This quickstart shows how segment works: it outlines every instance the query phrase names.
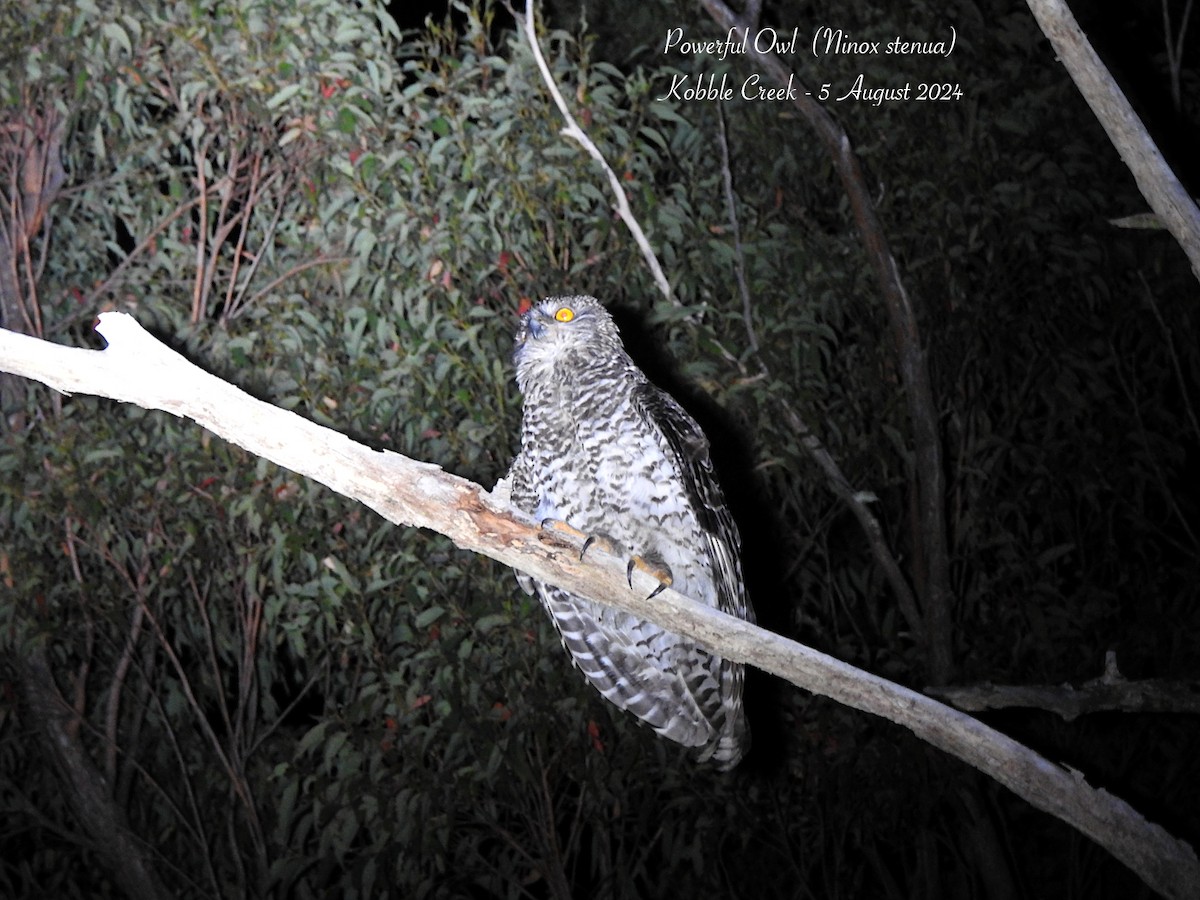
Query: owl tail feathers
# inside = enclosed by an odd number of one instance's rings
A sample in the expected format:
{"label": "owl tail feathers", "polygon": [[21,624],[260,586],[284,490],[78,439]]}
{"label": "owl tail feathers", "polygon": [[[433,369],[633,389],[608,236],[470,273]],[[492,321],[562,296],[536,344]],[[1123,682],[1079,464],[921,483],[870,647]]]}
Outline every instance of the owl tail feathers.
{"label": "owl tail feathers", "polygon": [[743,707],[744,667],[728,660],[719,660],[716,692],[703,694],[708,700],[703,704],[712,727],[712,735],[698,756],[698,761],[711,763],[718,771],[727,771],[737,766],[750,748],[750,732]]}
{"label": "owl tail feathers", "polygon": [[[696,762],[712,764],[719,772],[734,768],[749,750],[750,735],[742,704],[743,667],[693,648],[696,654],[694,664],[688,668],[686,677],[677,674],[659,681],[656,703],[633,703],[628,696],[619,700],[605,694],[614,703],[632,712],[661,736],[694,749]],[[639,691],[636,698],[647,698],[651,692]],[[661,702],[664,695],[670,698],[670,702]]]}
{"label": "owl tail feathers", "polygon": [[713,679],[710,666],[696,667],[684,693],[689,703],[678,703],[676,709],[682,714],[674,716],[662,725],[651,723],[660,735],[696,749],[695,761],[710,764],[719,771],[727,771],[735,767],[750,749],[750,734],[742,703],[743,667],[724,660],[716,660],[720,677]]}
{"label": "owl tail feathers", "polygon": [[[682,678],[653,670],[652,677],[620,677],[606,684],[604,679],[588,676],[604,697],[617,706],[632,713],[661,736],[696,750],[696,761],[710,763],[719,771],[727,771],[737,765],[749,749],[750,734],[741,705],[740,692],[726,704],[716,707],[697,702],[697,697]],[[585,663],[577,660],[577,664],[587,674]]]}
{"label": "owl tail feathers", "polygon": [[707,762],[720,772],[728,771],[738,765],[748,751],[750,744],[750,734],[744,718],[739,716],[731,728],[720,732],[714,740],[703,748],[697,757],[697,762]]}
{"label": "owl tail feathers", "polygon": [[725,722],[718,732],[709,722],[702,720],[700,724],[689,717],[681,716],[656,723],[652,716],[639,715],[644,724],[649,724],[660,736],[695,749],[695,761],[710,764],[718,771],[728,771],[737,765],[749,750],[750,734],[745,718],[739,709],[733,719]]}

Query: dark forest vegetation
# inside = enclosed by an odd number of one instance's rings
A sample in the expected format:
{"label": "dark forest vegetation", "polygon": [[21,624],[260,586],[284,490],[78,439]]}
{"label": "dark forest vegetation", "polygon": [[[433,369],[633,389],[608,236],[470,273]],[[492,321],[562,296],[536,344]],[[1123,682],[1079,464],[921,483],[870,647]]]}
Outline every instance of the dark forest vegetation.
{"label": "dark forest vegetation", "polygon": [[[493,8],[467,9],[404,34],[372,4],[246,2],[184,6],[11,3],[0,14],[7,58],[2,129],[4,327],[88,347],[97,309],[123,309],[205,368],[284,408],[488,485],[508,467],[519,408],[506,358],[519,299],[567,291],[597,294],[615,309],[638,361],[706,424],[742,529],[752,593],[765,625],[902,684],[1078,684],[1100,675],[1110,651],[1126,679],[1194,679],[1198,668],[1196,456],[1196,281],[1165,231],[1117,227],[1147,207],[1024,7],[963,3],[951,14],[963,44],[946,59],[822,58],[810,82],[935,78],[964,86],[959,102],[838,106],[920,325],[936,411],[948,601],[943,660],[932,659],[922,627],[931,584],[912,415],[878,283],[829,153],[783,105],[660,101],[675,73],[726,72],[739,84],[752,67],[659,53],[667,27],[721,35],[698,6],[615,3],[581,18],[555,6],[541,45],[575,115],[620,177],[674,292],[662,298],[592,162],[568,140],[525,45]],[[1137,896],[1138,878],[1082,837],[896,728],[762,677],[749,683],[756,751],[733,776],[715,776],[605,708],[569,669],[546,621],[504,569],[426,533],[394,528],[340,497],[169,417],[4,379],[0,543],[0,798],[5,822],[0,887],[15,896],[664,896],[699,890],[732,896]],[[1195,716],[1110,710],[1069,720],[1033,708],[980,714],[1049,758],[1072,765],[1193,846],[1200,839]],[[1188,34],[1162,35],[1162,9],[1147,2],[1139,18],[1097,40],[1185,178],[1200,98]],[[826,20],[874,37],[941,33],[944,9],[857,4],[766,8],[769,22],[806,29]],[[916,605],[907,616],[853,515],[804,446],[803,422],[878,519]],[[80,816],[89,789],[111,800],[112,823]],[[130,836],[118,873],[98,834]]]}

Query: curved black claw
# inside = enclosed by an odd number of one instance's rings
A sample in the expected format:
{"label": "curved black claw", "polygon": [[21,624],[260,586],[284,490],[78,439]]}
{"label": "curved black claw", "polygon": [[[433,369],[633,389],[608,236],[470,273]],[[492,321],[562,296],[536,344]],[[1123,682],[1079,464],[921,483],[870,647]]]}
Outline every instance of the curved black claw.
{"label": "curved black claw", "polygon": [[547,537],[561,543],[568,543],[573,540],[582,540],[586,538],[585,533],[576,529],[564,520],[551,517],[541,519],[540,526]]}
{"label": "curved black claw", "polygon": [[648,559],[642,556],[633,556],[629,561],[627,567],[627,580],[632,590],[632,574],[635,568],[643,571],[655,578],[660,582],[658,587],[649,594],[646,599],[651,599],[673,584],[673,574],[668,566],[660,561]]}
{"label": "curved black claw", "polygon": [[581,562],[588,549],[594,545],[601,547],[604,551],[612,555],[616,555],[620,552],[617,544],[613,539],[602,533],[593,533],[588,535],[581,549],[579,558]]}

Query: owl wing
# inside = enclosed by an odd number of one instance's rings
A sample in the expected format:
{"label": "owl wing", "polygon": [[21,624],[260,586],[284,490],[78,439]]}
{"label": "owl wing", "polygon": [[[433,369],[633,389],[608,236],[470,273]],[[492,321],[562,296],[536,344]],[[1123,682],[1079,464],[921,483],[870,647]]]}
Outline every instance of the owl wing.
{"label": "owl wing", "polygon": [[[740,537],[714,474],[707,439],[697,423],[673,398],[647,381],[635,389],[635,400],[645,416],[656,426],[676,461],[682,488],[703,532],[714,579],[718,610],[754,622],[754,615],[745,590],[740,561]],[[742,707],[744,666],[710,654],[688,641],[686,645],[692,658],[687,677],[694,699],[714,729],[714,734],[701,758],[710,758],[722,770],[736,765],[749,747],[749,733]]]}
{"label": "owl wing", "polygon": [[[559,633],[564,646],[575,665],[606,700],[638,717],[661,735],[689,747],[705,747],[713,742],[716,731],[699,698],[713,691],[713,680],[700,659],[681,658],[678,637],[656,625],[595,603],[551,585],[533,582]],[[691,648],[690,655],[704,654],[697,648]]]}
{"label": "owl wing", "polygon": [[661,433],[669,450],[675,458],[682,482],[681,486],[706,537],[707,551],[712,561],[719,610],[753,622],[753,613],[747,599],[740,564],[740,536],[716,480],[709,452],[709,442],[696,422],[673,398],[648,382],[644,382],[634,391],[635,401],[646,417]]}

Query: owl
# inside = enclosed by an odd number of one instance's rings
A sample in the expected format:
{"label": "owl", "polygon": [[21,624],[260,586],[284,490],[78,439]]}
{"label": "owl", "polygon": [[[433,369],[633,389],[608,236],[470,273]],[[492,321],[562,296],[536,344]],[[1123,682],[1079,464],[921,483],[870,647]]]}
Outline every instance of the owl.
{"label": "owl", "polygon": [[[514,506],[541,522],[560,524],[603,544],[687,596],[725,612],[753,621],[742,577],[739,535],[714,476],[706,438],[695,421],[669,396],[652,385],[625,351],[615,321],[597,299],[587,296],[547,298],[523,314],[515,338],[514,365],[523,400],[521,447],[505,479]],[[696,758],[726,770],[736,765],[749,747],[749,734],[742,706],[744,667],[712,653],[690,639],[517,572],[521,588],[540,597],[575,665],[606,700],[638,717],[662,736],[696,750]]]}

